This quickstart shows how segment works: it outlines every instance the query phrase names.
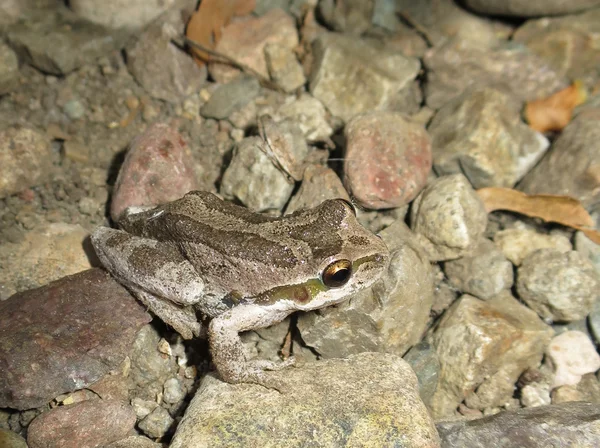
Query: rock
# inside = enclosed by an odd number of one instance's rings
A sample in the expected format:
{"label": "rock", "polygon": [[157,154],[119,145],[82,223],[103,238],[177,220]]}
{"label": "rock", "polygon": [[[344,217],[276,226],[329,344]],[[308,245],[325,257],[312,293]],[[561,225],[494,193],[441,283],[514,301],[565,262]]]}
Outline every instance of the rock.
{"label": "rock", "polygon": [[291,119],[302,131],[309,142],[314,142],[327,141],[333,133],[333,130],[327,121],[327,113],[325,108],[321,102],[307,93],[303,93],[298,97],[288,97],[285,102],[275,113],[273,118],[277,121],[281,121],[285,119]]}
{"label": "rock", "polygon": [[456,174],[439,178],[432,182],[423,190],[412,204],[411,213],[411,228],[415,233],[418,241],[424,248],[431,261],[440,261],[458,258],[474,250],[485,230],[487,223],[487,214],[483,204],[465,177],[461,174]]}
{"label": "rock", "polygon": [[0,42],[0,96],[10,92],[18,86],[19,76],[19,65],[17,56],[9,46],[2,42]]}
{"label": "rock", "polygon": [[230,164],[223,175],[220,192],[226,198],[236,198],[249,208],[255,211],[281,210],[288,200],[295,186],[287,180],[287,176],[276,167],[265,153],[266,149],[261,151],[261,146],[265,145],[264,141],[258,137],[250,137],[243,140],[236,147]]}
{"label": "rock", "polygon": [[596,343],[600,343],[600,300],[597,300],[593,306],[592,311],[589,315],[587,320],[589,327],[591,333]]}
{"label": "rock", "polygon": [[259,82],[256,78],[248,76],[249,77],[240,77],[226,84],[221,85],[214,91],[209,99],[200,110],[201,115],[208,118],[222,119],[226,119],[235,111],[239,110],[252,100],[259,94],[260,88]]}
{"label": "rock", "polygon": [[440,108],[428,127],[432,140],[434,170],[439,175],[463,173],[475,188],[494,187],[513,187],[543,156],[549,145],[549,141],[541,134],[534,131],[520,120],[519,112],[522,105],[516,101],[508,94],[497,89],[488,87],[480,87],[475,89],[469,89]]}
{"label": "rock", "polygon": [[0,258],[12,262],[0,265],[0,301],[6,299],[12,294],[27,289],[39,287],[64,276],[75,274],[90,268],[90,257],[94,254],[87,240],[88,232],[79,225],[60,223],[51,223],[26,233],[24,239],[16,244],[8,243],[0,244]]}
{"label": "rock", "polygon": [[477,12],[488,15],[494,15],[518,17],[528,17],[569,14],[591,8],[600,6],[600,0],[578,0],[566,2],[562,0],[532,0],[534,1],[519,0],[508,2],[499,2],[491,0],[466,0],[464,5]]}
{"label": "rock", "polygon": [[524,47],[512,45],[498,46],[492,49],[483,47],[467,40],[452,39],[441,45],[430,49],[425,55],[424,64],[427,70],[427,82],[425,89],[427,106],[437,110],[446,103],[462,94],[469,87],[475,87],[505,85],[517,101],[532,100],[546,97],[567,86],[567,79],[557,74],[547,62]]}
{"label": "rock", "polygon": [[524,259],[517,273],[516,288],[520,298],[543,318],[556,321],[572,321],[583,319],[591,312],[600,290],[600,275],[589,260],[574,251],[564,253],[551,249],[541,249],[534,252]]}
{"label": "rock", "polygon": [[301,87],[307,82],[302,67],[298,61],[295,54],[291,49],[279,44],[267,44],[265,47],[265,55],[268,69],[271,79],[286,92],[293,92]]}
{"label": "rock", "polygon": [[[600,63],[600,51],[593,43],[594,38],[600,31],[600,10],[594,9],[587,12],[555,18],[546,17],[539,19],[527,21],[515,31],[512,39],[525,45],[533,52],[548,62],[558,74],[566,76],[570,79],[582,81],[590,90],[599,80],[599,74],[597,68]],[[600,1],[592,0],[599,5]]]}
{"label": "rock", "polygon": [[336,2],[332,0],[325,0],[318,3],[318,11],[327,26],[336,31],[352,35],[359,36],[372,27],[372,19],[374,12],[374,4],[379,2],[355,0],[350,0],[343,3]]}
{"label": "rock", "polygon": [[502,412],[486,418],[468,421],[442,422],[436,425],[442,440],[442,446],[450,448],[511,448],[517,446],[523,448],[539,448],[571,446],[590,447],[598,446],[600,442],[600,405],[585,403],[568,403],[561,405],[553,405]]}
{"label": "rock", "polygon": [[417,376],[419,387],[419,394],[425,405],[429,408],[438,383],[440,367],[440,363],[434,348],[427,341],[421,341],[410,349],[402,358],[409,363],[411,367]]}
{"label": "rock", "polygon": [[0,370],[10,374],[0,376],[0,407],[9,407],[22,410],[42,406],[59,394],[86,387],[93,383],[120,364],[128,353],[136,332],[150,317],[128,292],[100,269],[93,269],[58,280],[40,288],[16,294],[9,299],[0,303]]}
{"label": "rock", "polygon": [[163,402],[170,404],[176,404],[180,402],[185,398],[186,392],[184,387],[181,381],[177,378],[170,378],[165,382],[163,392]]}
{"label": "rock", "polygon": [[389,112],[369,112],[355,117],[345,126],[346,150],[344,158],[344,182],[355,198],[364,207],[374,209],[402,207],[412,201],[425,185],[431,166],[431,144],[428,134],[422,126],[413,123],[400,114]]}
{"label": "rock", "polygon": [[366,353],[345,359],[328,360],[310,363],[276,372],[269,373],[269,377],[280,384],[282,393],[252,384],[230,385],[210,376],[205,377],[176,432],[170,447],[175,448],[198,446],[225,447],[232,448],[264,445],[265,440],[277,440],[280,445],[292,448],[306,446],[307,442],[323,446],[368,446],[439,447],[438,441],[432,421],[418,395],[416,378],[406,362],[393,355]]}
{"label": "rock", "polygon": [[11,195],[44,182],[52,174],[52,157],[49,139],[44,135],[33,129],[22,127],[10,127],[0,131],[0,199]]}
{"label": "rock", "polygon": [[173,419],[165,408],[158,406],[142,420],[138,424],[139,429],[150,438],[157,439],[163,437],[174,423]]}
{"label": "rock", "polygon": [[589,239],[582,231],[576,231],[574,240],[575,250],[580,253],[591,261],[600,273],[600,244],[598,244]]}
{"label": "rock", "polygon": [[175,0],[112,0],[103,2],[100,4],[92,0],[70,0],[69,5],[73,12],[82,18],[98,24],[117,29],[125,27],[125,28],[138,29],[143,27],[152,21],[177,1]]}
{"label": "rock", "polygon": [[472,253],[456,260],[444,262],[444,270],[451,284],[464,293],[470,294],[484,300],[490,299],[504,290],[509,290],[513,284],[513,266],[496,246],[491,241],[484,238],[479,243]]}
{"label": "rock", "polygon": [[[269,75],[265,52],[265,47],[269,44],[274,44],[293,51],[298,44],[298,33],[294,19],[281,9],[271,9],[259,18],[250,16],[233,21],[222,29],[221,37],[214,50],[232,59],[238,63],[254,70],[268,80]],[[223,82],[231,79],[238,70],[228,66],[212,63],[209,70],[217,82]]]}
{"label": "rock", "polygon": [[412,0],[395,0],[396,14],[401,14],[409,18],[427,32],[427,37],[432,46],[436,46],[448,38],[455,37],[473,42],[482,47],[489,48],[497,44],[501,35],[507,35],[513,31],[509,28],[504,30],[498,26],[498,22],[492,22],[480,16],[471,13],[460,7],[454,0],[437,0],[433,2],[416,2]]}
{"label": "rock", "polygon": [[148,127],[145,132],[134,139],[131,143],[120,170],[115,186],[110,209],[111,216],[115,221],[127,207],[140,206],[154,206],[178,199],[189,191],[198,189],[198,183],[194,169],[194,162],[191,151],[182,137],[175,129],[164,123],[157,123]]}
{"label": "rock", "polygon": [[0,429],[0,446],[4,448],[28,448],[25,440],[19,435],[14,432],[10,431],[6,429]]}
{"label": "rock", "polygon": [[339,34],[322,34],[313,43],[313,54],[314,60],[309,78],[310,82],[309,87],[310,93],[322,102],[333,115],[347,121],[359,113],[384,109],[398,91],[410,86],[410,82],[415,79],[421,67],[417,59],[406,57],[396,52],[377,48],[364,41],[352,36],[346,36]]}
{"label": "rock", "polygon": [[146,325],[140,330],[134,342],[130,353],[131,367],[128,378],[130,383],[130,390],[135,390],[135,397],[145,401],[143,402],[136,401],[135,409],[137,415],[141,417],[145,411],[142,409],[148,409],[146,415],[154,410],[156,406],[146,403],[149,401],[156,402],[156,397],[163,392],[163,387],[166,380],[174,376],[178,369],[175,358],[170,356],[166,356],[159,351],[158,348],[160,337],[156,330],[150,325]]}
{"label": "rock", "polygon": [[445,276],[444,272],[441,269],[438,264],[434,264],[433,266],[435,282],[434,299],[431,312],[433,318],[438,317],[458,298],[458,292],[449,282]]}
{"label": "rock", "polygon": [[541,321],[533,312],[521,304],[509,294],[501,294],[491,300],[483,301],[465,294],[453,304],[442,317],[435,331],[431,336],[431,342],[435,349],[441,365],[439,382],[431,406],[434,418],[450,417],[456,408],[472,391],[476,391],[476,395],[469,398],[481,408],[486,407],[501,406],[511,399],[515,383],[523,371],[531,367],[537,367],[543,356],[543,352],[553,333],[552,329]]}
{"label": "rock", "polygon": [[153,442],[153,441],[143,436],[130,436],[105,446],[104,448],[161,448],[164,446],[162,444]]}
{"label": "rock", "polygon": [[25,9],[29,6],[20,0],[4,0],[0,5],[0,30],[7,26],[12,24],[18,21],[20,16],[25,15]]}
{"label": "rock", "polygon": [[133,429],[136,420],[135,415],[130,406],[118,401],[93,399],[74,404],[55,408],[43,413],[34,420],[29,427],[27,440],[29,448],[91,448],[105,445],[123,438]]}
{"label": "rock", "polygon": [[520,184],[519,189],[528,194],[548,194],[569,195],[581,201],[585,207],[595,207],[600,200],[600,178],[597,172],[597,168],[600,164],[600,128],[596,125],[600,119],[600,108],[590,108],[580,113],[564,128],[559,136],[554,142],[545,157],[525,176]]}
{"label": "rock", "polygon": [[516,266],[520,266],[523,260],[530,254],[539,249],[553,249],[563,253],[568,252],[572,250],[572,246],[568,238],[562,235],[556,234],[544,234],[539,232],[534,229],[522,227],[524,228],[511,228],[499,231],[494,236],[494,242],[499,249],[503,252],[504,256]]}
{"label": "rock", "polygon": [[155,400],[146,400],[139,398],[135,398],[131,400],[131,404],[133,409],[136,414],[137,418],[140,420],[144,418],[154,410],[158,405]]}
{"label": "rock", "polygon": [[304,342],[325,358],[343,357],[367,351],[379,351],[403,354],[412,346],[419,342],[426,327],[433,298],[433,279],[429,261],[424,255],[413,234],[402,221],[398,221],[382,231],[380,235],[390,249],[391,255],[388,270],[381,279],[370,289],[349,297],[349,300],[334,307],[322,309],[317,313],[308,313],[299,315],[297,324]]}
{"label": "rock", "polygon": [[535,407],[547,405],[551,404],[552,401],[550,395],[550,386],[545,384],[534,383],[534,384],[525,385],[520,392],[520,400],[521,404],[525,407]]}
{"label": "rock", "polygon": [[7,35],[10,44],[20,56],[21,59],[46,73],[57,75],[64,75],[87,64],[92,64],[99,58],[120,49],[128,36],[126,32],[108,29],[81,19],[63,7],[57,6],[52,10],[41,10],[36,13],[29,14],[27,20],[22,20],[8,28]]}
{"label": "rock", "polygon": [[319,165],[310,164],[306,167],[302,181],[298,190],[288,203],[285,213],[289,214],[301,209],[311,208],[316,206],[328,199],[342,198],[350,202],[350,198],[337,174],[330,168]]}
{"label": "rock", "polygon": [[586,334],[579,331],[567,331],[554,337],[546,349],[546,360],[554,370],[554,376],[551,383],[553,388],[565,385],[577,385],[583,375],[596,372],[600,367],[600,358],[591,340]]}
{"label": "rock", "polygon": [[197,92],[206,81],[207,71],[205,66],[199,67],[191,56],[174,45],[170,40],[177,37],[184,25],[180,22],[178,30],[172,23],[157,23],[144,32],[129,51],[127,51],[127,62],[129,70],[138,83],[146,90],[151,97],[167,101],[176,104],[181,102],[190,95]]}

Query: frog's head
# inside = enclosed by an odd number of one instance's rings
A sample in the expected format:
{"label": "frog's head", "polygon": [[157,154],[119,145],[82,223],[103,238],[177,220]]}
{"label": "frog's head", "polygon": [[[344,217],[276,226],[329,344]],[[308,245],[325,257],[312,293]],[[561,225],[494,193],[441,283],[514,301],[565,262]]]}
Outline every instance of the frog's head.
{"label": "frog's head", "polygon": [[343,302],[350,295],[370,286],[379,279],[387,266],[389,258],[389,251],[383,240],[360,225],[356,218],[354,207],[344,199],[326,200],[316,208],[310,211],[311,216],[315,218],[312,223],[291,229],[290,232],[295,240],[300,240],[310,247],[311,255],[304,261],[310,269],[300,281],[276,288],[268,292],[271,303],[286,302],[291,309],[308,311]]}

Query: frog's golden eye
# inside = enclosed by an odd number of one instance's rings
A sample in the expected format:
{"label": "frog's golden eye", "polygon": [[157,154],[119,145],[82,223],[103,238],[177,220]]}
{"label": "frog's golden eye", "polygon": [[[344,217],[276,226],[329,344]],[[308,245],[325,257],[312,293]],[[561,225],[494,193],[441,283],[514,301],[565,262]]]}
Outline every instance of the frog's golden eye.
{"label": "frog's golden eye", "polygon": [[348,200],[341,198],[336,199],[336,200],[342,203],[348,210],[352,212],[353,215],[356,216],[356,209],[354,205]]}
{"label": "frog's golden eye", "polygon": [[340,287],[346,284],[352,276],[352,265],[351,261],[344,259],[340,259],[329,264],[323,271],[321,276],[323,284],[329,287],[334,288]]}

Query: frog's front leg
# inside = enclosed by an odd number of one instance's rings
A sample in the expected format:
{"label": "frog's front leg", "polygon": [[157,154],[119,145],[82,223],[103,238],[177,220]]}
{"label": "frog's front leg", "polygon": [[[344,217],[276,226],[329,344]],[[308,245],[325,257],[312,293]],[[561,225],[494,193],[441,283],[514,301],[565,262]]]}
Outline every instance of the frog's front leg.
{"label": "frog's front leg", "polygon": [[174,245],[132,235],[123,231],[101,226],[92,233],[91,240],[97,254],[104,267],[122,284],[126,287],[145,305],[162,320],[172,327],[187,340],[200,334],[201,326],[196,317],[193,305],[202,299],[204,283],[193,267],[180,253]]}
{"label": "frog's front leg", "polygon": [[269,387],[273,386],[266,376],[263,370],[276,370],[288,366],[294,362],[293,358],[278,363],[264,360],[247,361],[244,346],[238,333],[265,327],[281,321],[294,311],[283,304],[278,304],[266,307],[252,304],[238,306],[211,320],[208,331],[212,357],[215,365],[224,380],[231,383],[247,382],[260,384]]}

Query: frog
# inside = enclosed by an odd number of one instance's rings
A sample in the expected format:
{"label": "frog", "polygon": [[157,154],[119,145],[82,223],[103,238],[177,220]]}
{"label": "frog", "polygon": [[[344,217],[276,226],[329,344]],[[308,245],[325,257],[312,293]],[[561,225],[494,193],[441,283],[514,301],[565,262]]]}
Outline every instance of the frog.
{"label": "frog", "polygon": [[385,242],[358,223],[354,206],[344,199],[328,199],[317,206],[281,216],[257,213],[205,191],[191,191],[179,199],[151,208],[129,207],[118,220],[118,228],[100,226],[91,233],[91,242],[101,263],[108,272],[154,314],[186,339],[207,335],[213,363],[223,380],[230,383],[268,383],[265,371],[282,369],[294,363],[292,356],[285,361],[247,360],[240,333],[267,327],[280,322],[294,312],[306,312],[338,304],[360,291],[373,285],[384,274],[390,255]]}

